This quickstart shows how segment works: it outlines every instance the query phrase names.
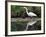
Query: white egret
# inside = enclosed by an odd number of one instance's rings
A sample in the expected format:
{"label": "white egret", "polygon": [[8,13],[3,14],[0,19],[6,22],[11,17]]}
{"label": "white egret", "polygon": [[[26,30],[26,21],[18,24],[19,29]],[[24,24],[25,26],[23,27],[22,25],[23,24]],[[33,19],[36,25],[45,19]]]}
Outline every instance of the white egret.
{"label": "white egret", "polygon": [[33,16],[38,16],[36,14],[32,12],[28,12],[28,11],[27,7],[24,7],[26,10],[27,15],[32,17]]}

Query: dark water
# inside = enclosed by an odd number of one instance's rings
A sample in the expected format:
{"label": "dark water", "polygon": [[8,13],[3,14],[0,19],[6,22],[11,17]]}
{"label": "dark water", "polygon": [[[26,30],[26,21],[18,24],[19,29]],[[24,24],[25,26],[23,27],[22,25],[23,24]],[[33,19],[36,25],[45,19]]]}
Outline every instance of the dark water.
{"label": "dark water", "polygon": [[41,30],[41,21],[37,21],[33,26],[29,26],[28,29],[29,30]]}
{"label": "dark water", "polygon": [[[26,28],[28,22],[11,22],[11,31],[24,31]],[[41,21],[40,20],[38,21],[33,25],[28,27],[28,30],[41,30]]]}

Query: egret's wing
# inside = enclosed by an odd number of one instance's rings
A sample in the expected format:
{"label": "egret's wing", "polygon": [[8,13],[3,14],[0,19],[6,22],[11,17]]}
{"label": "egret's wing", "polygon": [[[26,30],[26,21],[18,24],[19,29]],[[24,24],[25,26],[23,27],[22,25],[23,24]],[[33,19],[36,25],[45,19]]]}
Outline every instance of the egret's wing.
{"label": "egret's wing", "polygon": [[29,12],[29,15],[33,16],[37,16],[35,13],[31,12]]}

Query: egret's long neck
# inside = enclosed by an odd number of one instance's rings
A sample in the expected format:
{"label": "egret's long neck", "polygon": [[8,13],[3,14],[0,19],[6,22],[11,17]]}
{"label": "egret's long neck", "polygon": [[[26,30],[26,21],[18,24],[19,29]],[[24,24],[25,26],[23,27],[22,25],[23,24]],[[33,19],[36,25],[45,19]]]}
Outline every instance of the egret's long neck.
{"label": "egret's long neck", "polygon": [[29,9],[25,8],[27,13],[28,15],[28,10]]}

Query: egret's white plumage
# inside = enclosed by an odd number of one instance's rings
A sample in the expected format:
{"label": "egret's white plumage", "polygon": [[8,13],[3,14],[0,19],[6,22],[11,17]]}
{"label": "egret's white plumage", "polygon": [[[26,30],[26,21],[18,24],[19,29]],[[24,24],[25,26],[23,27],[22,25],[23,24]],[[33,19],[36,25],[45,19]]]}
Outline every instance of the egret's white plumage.
{"label": "egret's white plumage", "polygon": [[30,12],[29,11],[28,16],[38,16],[32,12]]}
{"label": "egret's white plumage", "polygon": [[30,16],[38,16],[36,14],[32,12],[28,12],[28,9],[25,7],[24,7],[26,10],[27,15]]}

